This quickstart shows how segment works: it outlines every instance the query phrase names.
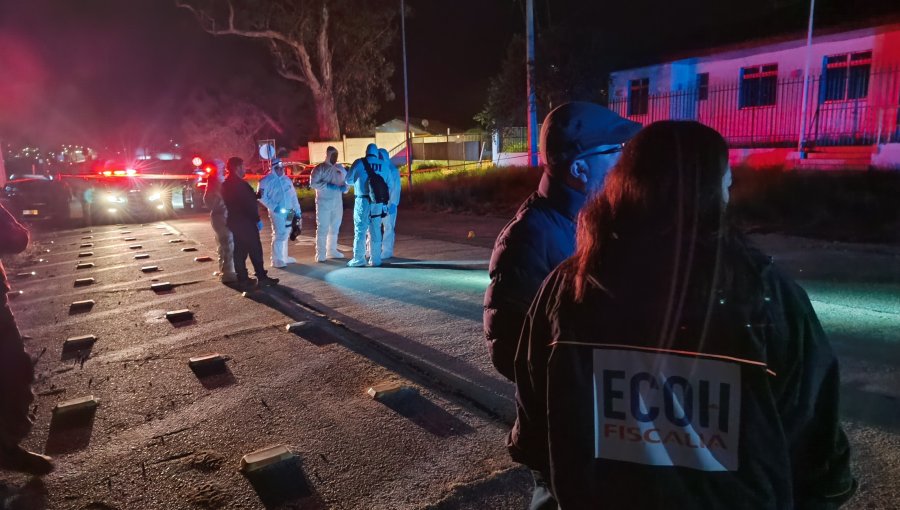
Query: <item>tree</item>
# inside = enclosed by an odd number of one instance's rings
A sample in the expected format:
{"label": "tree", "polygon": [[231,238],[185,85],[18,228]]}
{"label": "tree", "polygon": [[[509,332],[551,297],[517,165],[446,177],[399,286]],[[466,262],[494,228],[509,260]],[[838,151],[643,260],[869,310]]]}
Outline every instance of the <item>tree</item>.
{"label": "tree", "polygon": [[393,97],[389,82],[394,67],[384,57],[396,34],[394,23],[397,12],[394,2],[358,0],[176,0],[176,5],[194,13],[204,30],[215,35],[233,35],[265,41],[274,57],[276,70],[282,77],[302,85],[310,94],[313,101],[318,137],[322,140],[337,140],[342,134],[341,123],[350,134],[365,131],[373,125],[373,116],[378,109],[380,98],[390,101]]}
{"label": "tree", "polygon": [[254,157],[256,136],[264,131],[268,134],[283,132],[281,126],[259,107],[253,104],[222,93],[207,89],[197,89],[190,96],[182,118],[181,129],[186,147],[199,151],[205,155],[225,159],[232,156],[238,156],[249,162]]}
{"label": "tree", "polygon": [[[536,92],[539,119],[546,115],[551,109],[567,101],[585,100],[605,104],[607,99],[606,81],[607,73],[603,62],[598,62],[598,55],[602,55],[602,44],[596,36],[590,33],[579,32],[575,33],[561,27],[551,27],[542,31],[536,43]],[[484,109],[475,116],[475,120],[488,129],[525,125],[526,101],[525,42],[523,37],[517,36],[510,41],[500,72],[491,79]]]}

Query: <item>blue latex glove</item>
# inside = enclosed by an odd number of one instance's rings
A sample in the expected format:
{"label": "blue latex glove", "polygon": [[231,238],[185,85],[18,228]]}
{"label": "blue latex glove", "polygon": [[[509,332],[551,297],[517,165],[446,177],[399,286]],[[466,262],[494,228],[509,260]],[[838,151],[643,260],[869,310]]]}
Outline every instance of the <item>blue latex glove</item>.
{"label": "blue latex glove", "polygon": [[388,213],[391,215],[396,215],[398,209],[397,204],[389,204],[388,209]]}
{"label": "blue latex glove", "polygon": [[260,232],[263,230],[263,224],[262,220],[259,220],[257,223],[257,227]]}

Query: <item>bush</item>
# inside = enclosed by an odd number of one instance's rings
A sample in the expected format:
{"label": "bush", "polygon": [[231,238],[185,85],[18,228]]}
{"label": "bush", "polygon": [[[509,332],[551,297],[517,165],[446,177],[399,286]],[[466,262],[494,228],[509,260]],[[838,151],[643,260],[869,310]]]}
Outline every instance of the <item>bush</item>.
{"label": "bush", "polygon": [[[752,232],[779,232],[810,237],[859,242],[900,242],[900,208],[897,204],[900,196],[900,172],[786,172],[780,169],[757,170],[735,168],[729,212],[740,227]],[[510,216],[527,197],[536,190],[542,170],[531,168],[489,168],[477,170],[440,171],[414,175],[413,191],[404,195],[405,204],[412,202],[413,207],[433,211],[483,215]]]}

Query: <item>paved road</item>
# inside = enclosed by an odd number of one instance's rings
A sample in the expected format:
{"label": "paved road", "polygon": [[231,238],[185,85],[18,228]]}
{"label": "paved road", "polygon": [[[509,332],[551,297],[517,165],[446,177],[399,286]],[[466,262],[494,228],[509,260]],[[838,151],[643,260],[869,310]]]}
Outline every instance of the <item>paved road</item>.
{"label": "paved road", "polygon": [[[401,215],[396,258],[382,268],[349,269],[337,261],[314,265],[312,239],[305,235],[290,250],[302,263],[273,273],[284,283],[277,295],[291,298],[287,313],[306,313],[334,327],[344,337],[343,344],[371,350],[370,358],[383,356],[382,364],[410,368],[406,376],[426,386],[433,380],[440,395],[451,394],[461,398],[455,401],[461,408],[484,410],[501,422],[508,422],[512,413],[513,386],[494,373],[481,340],[481,302],[487,279],[486,268],[492,242],[505,219],[441,215],[417,212]],[[843,416],[854,446],[854,461],[863,486],[850,508],[887,508],[900,499],[896,481],[900,479],[900,465],[896,460],[900,451],[900,345],[900,248],[827,243],[780,236],[757,236],[755,240],[806,287],[841,359],[844,382]],[[207,251],[213,246],[212,237],[203,217],[193,217],[167,222],[178,232]],[[487,476],[472,486],[483,488],[505,485],[501,478]],[[315,222],[306,215],[307,235]],[[350,238],[341,238],[345,251],[349,251]],[[350,221],[346,216],[343,231],[349,235]],[[466,497],[483,493],[473,488]]]}
{"label": "paved road", "polygon": [[[212,254],[204,238],[195,239],[166,224],[98,227],[38,235],[31,252],[11,265],[15,291],[23,291],[12,303],[30,352],[39,355],[35,429],[25,446],[55,455],[59,468],[41,483],[5,473],[0,474],[0,500],[12,508],[124,509],[129,508],[274,508],[286,501],[301,508],[523,508],[529,475],[509,462],[503,443],[505,425],[351,334],[274,294],[258,292],[246,297],[212,280],[213,263],[193,261],[195,257]],[[298,455],[298,461],[258,478],[244,478],[237,470],[242,454],[279,442]],[[60,401],[93,394],[101,405],[74,423],[52,417],[52,408]],[[187,365],[187,358],[213,352],[227,356],[227,371],[199,378]],[[366,395],[367,387],[385,381],[397,381],[410,389],[379,402]],[[92,350],[77,353],[62,351],[64,339],[87,334],[98,336]],[[194,311],[194,320],[173,324],[164,318],[167,311],[184,308]],[[70,313],[69,304],[91,298],[96,304],[84,313]],[[285,331],[285,324],[303,319],[309,325],[297,335]],[[173,282],[174,290],[158,293],[149,290],[151,282]],[[75,278],[95,278],[93,285],[74,287]],[[141,266],[158,265],[159,272],[142,273]],[[76,262],[93,262],[94,268],[76,269]],[[137,253],[150,257],[135,261]]]}

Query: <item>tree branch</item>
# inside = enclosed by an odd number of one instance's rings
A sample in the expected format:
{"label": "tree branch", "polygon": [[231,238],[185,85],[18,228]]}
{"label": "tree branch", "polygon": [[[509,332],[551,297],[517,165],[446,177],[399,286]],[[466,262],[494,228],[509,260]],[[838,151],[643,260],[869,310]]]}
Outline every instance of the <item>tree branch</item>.
{"label": "tree branch", "polygon": [[322,13],[321,28],[318,39],[318,53],[321,75],[321,80],[325,87],[332,91],[333,88],[332,83],[332,57],[329,44],[328,32],[329,18],[329,12],[327,7],[327,3],[323,2],[322,7]]}

